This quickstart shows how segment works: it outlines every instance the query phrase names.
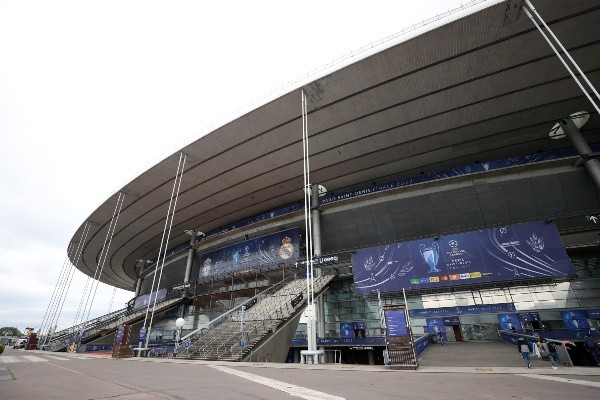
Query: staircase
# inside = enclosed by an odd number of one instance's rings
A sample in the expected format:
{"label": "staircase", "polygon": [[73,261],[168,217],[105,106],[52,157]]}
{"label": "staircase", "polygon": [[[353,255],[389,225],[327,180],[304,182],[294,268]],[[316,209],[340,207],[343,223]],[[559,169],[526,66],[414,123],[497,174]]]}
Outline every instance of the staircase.
{"label": "staircase", "polygon": [[[125,324],[132,324],[144,318],[146,311],[146,307],[134,310],[122,309],[105,315],[89,321],[85,325],[85,336],[81,343],[83,344],[116,331],[119,326]],[[84,324],[79,324],[55,333],[47,343],[40,347],[40,349],[50,351],[63,351],[72,343],[78,341],[79,332],[84,328]],[[156,303],[155,313],[161,312],[173,307],[184,300],[180,297],[166,299]],[[39,343],[44,343],[42,338]]]}
{"label": "staircase", "polygon": [[[261,344],[276,332],[277,328],[287,320],[303,310],[306,304],[307,295],[306,280],[290,277],[210,322],[209,326],[189,348],[175,357],[185,359],[237,361],[241,361],[243,357],[251,352],[254,347]],[[328,274],[314,279],[314,286],[315,296],[324,291],[329,283],[333,278],[335,274]]]}

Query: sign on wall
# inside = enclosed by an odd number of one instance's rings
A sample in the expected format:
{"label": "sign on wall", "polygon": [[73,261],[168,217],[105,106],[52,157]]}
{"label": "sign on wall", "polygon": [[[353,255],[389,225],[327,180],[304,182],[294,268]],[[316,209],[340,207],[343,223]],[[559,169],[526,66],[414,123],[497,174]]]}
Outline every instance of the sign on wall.
{"label": "sign on wall", "polygon": [[299,254],[299,229],[292,229],[280,232],[245,241],[213,251],[203,254],[201,261],[199,277],[201,278],[215,276],[221,276],[226,274],[247,272],[261,266],[266,266],[284,262],[290,262],[297,259]]}
{"label": "sign on wall", "polygon": [[393,336],[404,337],[409,335],[406,316],[405,309],[401,308],[399,309],[388,309],[384,310],[388,337]]}
{"label": "sign on wall", "polygon": [[422,289],[514,280],[575,275],[574,271],[554,223],[536,222],[475,231],[445,236],[357,250],[352,256],[352,264],[354,273],[355,291],[359,296],[379,292],[393,292],[405,289]]}

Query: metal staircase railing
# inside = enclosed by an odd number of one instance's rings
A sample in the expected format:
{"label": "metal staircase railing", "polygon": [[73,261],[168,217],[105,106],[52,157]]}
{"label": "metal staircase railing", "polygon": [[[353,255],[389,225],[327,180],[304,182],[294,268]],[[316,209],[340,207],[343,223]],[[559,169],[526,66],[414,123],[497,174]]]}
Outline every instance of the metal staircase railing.
{"label": "metal staircase railing", "polygon": [[[305,280],[289,277],[276,284],[212,321],[202,331],[196,330],[183,339],[194,339],[194,343],[185,350],[178,354],[177,358],[238,361],[246,354],[265,336],[276,329],[280,324],[291,316],[299,309],[303,307],[308,297]],[[335,275],[330,273],[315,279],[315,293],[320,293]]]}
{"label": "metal staircase railing", "polygon": [[[87,324],[82,323],[63,330],[56,333],[41,349],[51,351],[58,351],[65,348],[74,342],[78,342],[81,331],[85,326],[85,338],[81,341],[84,343],[94,338],[103,331],[112,331],[117,329],[121,325],[137,319],[144,315],[146,311],[145,307],[139,309],[129,310],[127,308],[116,311],[94,319],[87,322]],[[156,309],[158,310],[175,304],[182,300],[179,293],[175,293],[161,301],[156,303]]]}

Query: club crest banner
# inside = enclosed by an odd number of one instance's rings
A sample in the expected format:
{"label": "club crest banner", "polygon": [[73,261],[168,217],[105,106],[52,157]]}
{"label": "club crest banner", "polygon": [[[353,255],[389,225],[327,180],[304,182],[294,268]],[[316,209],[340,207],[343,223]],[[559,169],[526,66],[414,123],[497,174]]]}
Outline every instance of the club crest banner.
{"label": "club crest banner", "polygon": [[264,266],[266,267],[279,263],[290,263],[298,259],[299,253],[299,229],[292,229],[241,242],[237,244],[206,253],[202,256],[199,275],[200,278],[215,276],[220,276],[233,273],[240,273]]}

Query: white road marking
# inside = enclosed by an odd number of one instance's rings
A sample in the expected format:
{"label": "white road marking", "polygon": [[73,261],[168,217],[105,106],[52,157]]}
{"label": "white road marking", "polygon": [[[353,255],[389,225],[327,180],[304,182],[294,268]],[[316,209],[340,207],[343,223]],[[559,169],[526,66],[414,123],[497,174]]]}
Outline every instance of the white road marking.
{"label": "white road marking", "polygon": [[20,362],[16,357],[12,356],[0,356],[0,361],[4,362],[5,363],[15,363]]}
{"label": "white road marking", "polygon": [[34,356],[26,355],[22,356],[22,357],[30,361],[35,362],[45,362],[49,361],[49,360],[42,358]]}
{"label": "white road marking", "polygon": [[522,374],[517,374],[520,376],[539,379],[546,380],[554,381],[564,383],[568,383],[581,385],[588,386],[596,387],[600,388],[600,382],[594,382],[577,379],[572,379],[554,376],[546,375]]}
{"label": "white road marking", "polygon": [[303,387],[272,379],[249,373],[222,366],[211,365],[210,367],[226,373],[240,377],[284,392],[296,397],[308,400],[345,400],[345,398],[328,394]]}
{"label": "white road marking", "polygon": [[69,358],[73,359],[77,359],[84,360],[92,359],[94,357],[80,356],[69,356]]}
{"label": "white road marking", "polygon": [[45,357],[47,357],[58,360],[69,360],[69,358],[57,357],[58,356],[49,355],[45,355]]}

